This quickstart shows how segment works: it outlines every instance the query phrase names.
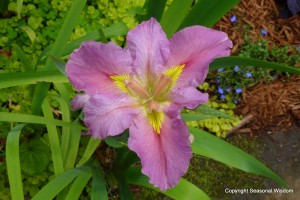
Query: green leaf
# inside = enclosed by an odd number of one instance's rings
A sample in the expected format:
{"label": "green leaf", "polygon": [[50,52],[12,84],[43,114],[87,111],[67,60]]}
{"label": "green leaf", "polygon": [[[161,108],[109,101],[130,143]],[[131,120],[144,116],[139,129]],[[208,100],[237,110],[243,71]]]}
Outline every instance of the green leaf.
{"label": "green leaf", "polygon": [[44,102],[45,98],[43,97],[46,97],[48,93],[48,90],[45,90],[44,87],[48,87],[49,83],[45,82],[40,82],[35,88],[33,95],[33,99],[31,107],[32,107],[32,113],[36,115],[40,115],[40,105]]}
{"label": "green leaf", "polygon": [[66,66],[66,63],[61,59],[53,55],[48,54],[50,55],[49,56],[57,68],[64,76],[68,77],[66,73],[66,68],[65,70]]}
{"label": "green leaf", "polygon": [[88,161],[96,150],[99,145],[101,141],[100,139],[95,139],[92,137],[90,137],[90,139],[83,156],[82,157],[76,166],[77,166],[77,167],[82,165]]}
{"label": "green leaf", "polygon": [[0,74],[0,89],[10,87],[23,85],[36,84],[39,82],[48,82],[63,83],[68,82],[68,79],[58,71],[39,71],[35,72],[20,72],[10,73]]}
{"label": "green leaf", "polygon": [[0,121],[15,122],[29,123],[36,124],[43,124],[60,126],[64,126],[73,127],[82,130],[87,130],[87,128],[80,125],[69,123],[61,120],[51,119],[44,117],[26,114],[15,113],[1,112],[0,113]]}
{"label": "green leaf", "polygon": [[248,58],[236,56],[231,56],[229,57],[225,57],[216,59],[211,63],[209,68],[210,70],[214,70],[223,67],[228,67],[238,65],[251,66],[267,68],[277,70],[279,71],[292,73],[300,75],[300,70],[296,68],[291,67],[281,64],[266,61],[250,58]]}
{"label": "green leaf", "polygon": [[[76,159],[79,147],[81,136],[81,131],[83,131],[79,129],[74,127],[71,127],[70,135],[68,136],[68,140],[67,153],[65,154],[64,152],[66,148],[65,145],[62,145],[63,155],[65,169],[67,169],[72,168],[75,164]],[[75,121],[74,124],[78,124],[79,125],[78,121]],[[64,141],[64,135],[62,140]]]}
{"label": "green leaf", "polygon": [[286,183],[282,179],[263,164],[259,161],[250,155],[246,153],[234,146],[217,137],[210,134],[204,131],[194,128],[189,127],[189,131],[194,135],[194,142],[192,143],[192,147],[193,153],[210,158],[228,165],[242,170],[247,172],[264,176],[272,179],[276,181],[283,187],[287,188]]}
{"label": "green leaf", "polygon": [[18,17],[20,17],[21,10],[22,8],[23,0],[17,0],[17,4],[16,9]]}
{"label": "green leaf", "polygon": [[[74,0],[71,7],[68,12],[64,20],[62,27],[59,32],[57,37],[52,48],[50,50],[49,54],[59,57],[61,57],[63,53],[65,44],[66,44],[75,26],[78,22],[78,21],[80,14],[86,3],[86,0]],[[46,91],[48,91],[50,86],[50,82],[46,84],[37,84],[34,94],[32,102],[32,114],[39,115],[40,111],[41,105],[45,97],[47,96]],[[55,66],[50,58],[48,58],[46,62],[44,70],[47,71],[55,70]]]}
{"label": "green leaf", "polygon": [[26,125],[24,124],[20,124],[16,126],[9,132],[9,133],[7,137],[6,146],[6,161],[8,176],[12,200],[23,200],[24,198],[22,183],[21,171],[20,167],[19,146],[19,138],[22,128]]}
{"label": "green leaf", "polygon": [[20,158],[22,171],[26,173],[31,176],[38,174],[39,174],[45,170],[47,166],[50,161],[50,155],[49,148],[39,139],[35,139],[27,143],[22,143],[20,146]]}
{"label": "green leaf", "polygon": [[[48,134],[52,158],[53,162],[54,170],[55,175],[57,175],[63,172],[64,172],[64,168],[62,154],[59,138],[57,130],[55,125],[46,124]],[[42,108],[45,118],[52,119],[54,119],[51,107],[46,98],[42,105]]]}
{"label": "green leaf", "polygon": [[34,71],[34,67],[28,57],[23,51],[17,44],[13,44],[13,46],[17,54],[17,55],[25,69],[25,71]]}
{"label": "green leaf", "polygon": [[65,199],[66,200],[72,200],[79,199],[80,195],[90,179],[92,175],[91,171],[82,171],[84,172],[80,173],[73,183]]}
{"label": "green leaf", "polygon": [[[63,57],[68,55],[81,45],[82,42],[92,40],[97,41],[101,40],[102,37],[103,39],[103,35],[101,34],[104,34],[104,38],[110,38],[118,36],[122,36],[127,34],[128,30],[127,26],[122,22],[117,22],[119,23],[112,24],[111,26],[102,28],[103,29],[99,30],[92,31],[81,37],[71,42],[66,45],[62,54],[62,58]],[[50,45],[43,51],[38,60],[37,64],[40,63],[41,59],[45,57],[48,52],[50,51],[53,46],[54,45]]]}
{"label": "green leaf", "polygon": [[187,200],[200,200],[198,199],[205,200],[209,200],[210,198],[200,189],[193,184],[182,178],[177,185],[173,188],[166,190],[165,192],[160,190],[149,183],[149,178],[142,174],[141,172],[141,168],[139,167],[132,167],[127,170],[127,171],[125,175],[127,181],[131,184],[143,186],[148,188],[153,189],[166,195],[174,199]]}
{"label": "green leaf", "polygon": [[28,36],[32,43],[34,43],[36,38],[36,36],[35,32],[32,30],[33,29],[28,26],[24,26],[26,25],[22,26],[19,28],[26,32]]}
{"label": "green leaf", "polygon": [[161,20],[161,25],[165,32],[168,37],[171,37],[176,31],[179,27],[190,8],[190,7],[194,0],[184,0],[186,1],[178,0],[173,0],[173,1],[164,14]]}
{"label": "green leaf", "polygon": [[[69,153],[74,154],[74,153],[69,152],[69,146],[71,146],[70,139],[74,133],[72,132],[71,134],[71,130],[70,127],[66,126],[63,126],[62,130],[61,143],[62,158],[64,162],[64,167],[67,167],[67,169],[73,167],[74,163],[74,160],[68,157]],[[69,103],[64,99],[60,97],[56,96],[49,96],[58,101],[60,105],[60,110],[62,114],[62,120],[68,122],[70,122],[71,121],[70,116]],[[80,135],[80,130],[75,130],[75,134]],[[76,153],[77,155],[77,151],[76,149]],[[78,139],[79,138],[75,139],[78,140]]]}
{"label": "green leaf", "polygon": [[146,0],[145,4],[144,5],[144,9],[148,10],[147,11],[147,16],[146,14],[143,18],[143,20],[147,20],[152,17],[156,18],[159,22],[161,18],[162,17],[167,0]]}
{"label": "green leaf", "polygon": [[104,175],[104,171],[100,164],[97,160],[92,160],[91,165],[92,174],[91,193],[91,200],[97,200],[99,199],[104,200],[108,200],[108,194],[106,188],[106,184]]}
{"label": "green leaf", "polygon": [[211,27],[232,8],[237,4],[238,4],[240,0],[225,0],[227,1],[219,0],[198,0],[196,4],[185,18],[181,25],[180,24],[180,29],[190,26],[195,25],[201,25],[207,27]]}
{"label": "green leaf", "polygon": [[119,148],[126,147],[127,145],[127,141],[129,136],[129,132],[127,131],[126,130],[123,134],[116,136],[110,136],[105,139],[106,144],[114,148]]}
{"label": "green leaf", "polygon": [[33,200],[50,200],[54,199],[54,197],[58,195],[58,193],[64,189],[67,186],[79,175],[83,173],[86,173],[87,169],[85,168],[75,168],[68,170],[61,174],[57,176],[52,180],[37,193],[32,199]]}
{"label": "green leaf", "polygon": [[235,118],[223,112],[219,111],[215,109],[205,105],[201,105],[195,110],[198,112],[194,113],[193,112],[187,113],[182,113],[181,116],[184,121],[196,121],[203,120],[211,118],[219,117],[231,120],[235,120]]}

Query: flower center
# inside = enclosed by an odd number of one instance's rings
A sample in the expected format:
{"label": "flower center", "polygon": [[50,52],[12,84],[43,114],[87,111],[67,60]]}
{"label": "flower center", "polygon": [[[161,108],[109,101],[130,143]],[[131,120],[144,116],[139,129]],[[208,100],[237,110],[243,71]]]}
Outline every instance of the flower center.
{"label": "flower center", "polygon": [[137,77],[133,77],[127,74],[121,75],[110,76],[111,79],[114,80],[115,85],[123,92],[131,96],[137,100],[137,105],[141,108],[149,122],[155,131],[159,134],[164,120],[164,107],[170,103],[170,99],[168,99],[168,95],[171,90],[176,83],[185,65],[181,65],[166,70],[158,76],[158,78],[154,81],[145,80],[141,80]]}

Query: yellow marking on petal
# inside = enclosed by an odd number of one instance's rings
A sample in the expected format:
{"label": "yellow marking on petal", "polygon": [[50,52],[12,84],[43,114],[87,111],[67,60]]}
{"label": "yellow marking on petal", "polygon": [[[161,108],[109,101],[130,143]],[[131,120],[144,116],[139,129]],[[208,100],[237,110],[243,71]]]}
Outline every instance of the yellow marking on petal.
{"label": "yellow marking on petal", "polygon": [[147,113],[147,118],[153,128],[156,132],[158,134],[160,134],[163,121],[164,121],[164,113],[162,112],[158,112],[154,110],[152,110],[152,112]]}
{"label": "yellow marking on petal", "polygon": [[127,93],[131,93],[130,92],[127,87],[126,82],[130,80],[130,78],[129,74],[125,74],[123,75],[114,75],[109,77],[113,80],[114,80],[114,83],[118,88],[119,89],[123,92]]}
{"label": "yellow marking on petal", "polygon": [[172,83],[171,87],[173,87],[176,83],[179,77],[182,72],[184,67],[185,67],[185,64],[177,66],[176,66],[166,70],[165,73],[167,75],[172,79]]}

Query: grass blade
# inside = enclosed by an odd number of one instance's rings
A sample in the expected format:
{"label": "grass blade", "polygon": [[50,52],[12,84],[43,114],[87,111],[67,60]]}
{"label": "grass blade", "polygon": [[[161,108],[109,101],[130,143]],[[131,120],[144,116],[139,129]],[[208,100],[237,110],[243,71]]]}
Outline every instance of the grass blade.
{"label": "grass blade", "polygon": [[147,20],[152,17],[156,18],[159,22],[161,18],[162,17],[167,0],[147,0],[144,5],[144,10],[145,8],[148,12],[146,16],[142,17],[143,20]]}
{"label": "grass blade", "polygon": [[83,156],[82,157],[76,166],[77,166],[77,167],[82,165],[88,161],[91,157],[99,145],[101,141],[100,139],[95,139],[92,137],[90,137],[90,139]]}
{"label": "grass blade", "polygon": [[83,173],[83,169],[78,168],[75,168],[68,170],[61,174],[56,177],[52,180],[35,195],[32,199],[33,200],[53,200],[58,194],[61,191],[73,181],[79,174]]}
{"label": "grass blade", "polygon": [[188,26],[197,25],[203,25],[201,26],[211,27],[222,17],[241,0],[225,0],[227,1],[219,0],[198,0],[196,4],[185,18],[181,25],[180,24],[180,29],[181,29]]}
{"label": "grass blade", "polygon": [[176,31],[178,29],[184,18],[188,12],[191,5],[194,0],[184,0],[186,1],[178,0],[173,0],[173,1],[167,10],[164,14],[161,20],[161,25],[163,28],[165,32],[168,37],[171,37]]}
{"label": "grass blade", "polygon": [[96,160],[92,160],[91,165],[92,163],[92,174],[91,193],[91,200],[97,200],[99,199],[104,200],[108,200],[108,195],[106,187],[106,185],[103,168],[101,167],[100,163]]}
{"label": "grass blade", "polygon": [[[65,48],[60,48],[66,44],[74,28],[78,21],[81,11],[86,3],[86,0],[74,0],[71,7],[67,14],[61,29],[60,30],[52,48],[51,49],[49,53],[54,56],[61,57],[63,53],[64,49]],[[39,116],[41,105],[46,96],[46,91],[48,91],[50,86],[50,82],[46,84],[39,84],[37,85],[35,90],[34,95],[32,102],[32,113]],[[55,70],[55,67],[51,59],[48,58],[45,65],[45,71],[48,71]],[[38,93],[40,92],[41,94]]]}
{"label": "grass blade", "polygon": [[87,128],[80,125],[75,124],[66,122],[61,120],[51,119],[44,117],[33,115],[28,114],[12,113],[4,112],[0,112],[0,121],[13,122],[29,123],[36,124],[43,124],[59,126],[66,126],[76,128],[82,130],[87,130]]}
{"label": "grass blade", "polygon": [[66,63],[61,59],[53,55],[49,55],[50,58],[57,68],[63,75],[67,77],[67,74],[65,69],[66,67]]}
{"label": "grass blade", "polygon": [[188,121],[196,121],[203,120],[211,118],[219,117],[231,120],[235,120],[235,118],[223,112],[217,110],[213,108],[211,108],[205,105],[201,105],[196,109],[197,113],[189,112],[191,113],[182,113],[181,116],[183,120],[187,122]]}
{"label": "grass blade", "polygon": [[168,189],[168,190],[164,192],[155,187],[149,183],[149,178],[142,174],[141,172],[141,168],[139,167],[132,167],[126,172],[125,176],[129,184],[130,183],[131,184],[143,186],[148,188],[153,189],[170,197],[173,199],[188,200],[200,200],[198,199],[204,200],[208,200],[210,199],[201,189],[197,187],[193,184],[182,178],[178,184],[174,188]]}
{"label": "grass blade", "polygon": [[246,172],[261,175],[270,178],[274,180],[282,186],[286,188],[287,186],[285,182],[277,175],[259,161],[250,155],[246,153],[234,146],[226,142],[221,139],[206,132],[195,128],[190,127],[190,131],[194,136],[194,141],[192,144],[193,153],[210,158],[228,165],[242,170]]}
{"label": "grass blade", "polygon": [[74,200],[79,199],[81,193],[87,184],[90,179],[92,175],[91,171],[90,170],[88,171],[82,171],[82,173],[80,173],[73,183],[65,199],[66,200]]}
{"label": "grass blade", "polygon": [[297,74],[299,75],[300,73],[300,69],[295,68],[291,67],[281,64],[265,61],[252,58],[248,58],[236,56],[232,56],[228,57],[225,57],[214,60],[210,65],[209,69],[212,70],[214,70],[222,67],[226,67],[238,65],[251,66],[267,68],[277,70],[283,72],[287,72]]}
{"label": "grass blade", "polygon": [[19,150],[19,138],[22,128],[26,125],[24,124],[20,124],[16,126],[8,133],[6,144],[6,161],[8,176],[12,200],[23,200],[24,198],[22,182],[20,163]]}
{"label": "grass blade", "polygon": [[[63,164],[62,153],[60,144],[59,139],[58,133],[55,125],[51,125],[46,123],[47,131],[48,133],[50,146],[53,163],[55,176],[56,175],[57,175],[63,172],[64,172],[64,168]],[[53,116],[51,107],[46,98],[42,105],[42,108],[45,118],[53,119]]]}
{"label": "grass blade", "polygon": [[10,87],[24,85],[32,84],[36,84],[39,82],[49,82],[60,83],[64,83],[68,82],[68,79],[58,71],[40,71],[36,72],[20,72],[10,73],[0,74],[0,89]]}

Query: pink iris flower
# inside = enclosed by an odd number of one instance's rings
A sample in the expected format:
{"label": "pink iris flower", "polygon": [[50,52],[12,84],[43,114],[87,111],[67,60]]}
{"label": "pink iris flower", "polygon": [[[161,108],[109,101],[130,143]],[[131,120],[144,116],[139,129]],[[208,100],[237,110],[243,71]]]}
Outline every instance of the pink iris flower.
{"label": "pink iris flower", "polygon": [[199,26],[189,27],[175,33],[169,41],[156,19],[152,18],[140,24],[134,29],[129,31],[126,40],[128,46],[124,49],[111,42],[106,44],[93,41],[84,42],[81,47],[72,53],[66,67],[69,78],[75,89],[86,93],[77,95],[72,102],[73,109],[83,108],[85,116],[84,121],[88,128],[91,135],[95,138],[104,138],[121,134],[124,130],[129,129],[128,147],[140,157],[142,166],[142,172],[150,178],[150,182],[162,190],[175,186],[187,171],[192,154],[188,128],[179,115],[183,108],[193,109],[199,105],[208,101],[208,94],[199,92],[196,87],[204,81],[208,72],[208,66],[215,58],[229,56],[232,44],[226,33]]}

